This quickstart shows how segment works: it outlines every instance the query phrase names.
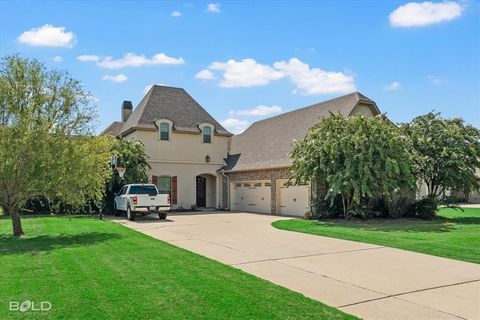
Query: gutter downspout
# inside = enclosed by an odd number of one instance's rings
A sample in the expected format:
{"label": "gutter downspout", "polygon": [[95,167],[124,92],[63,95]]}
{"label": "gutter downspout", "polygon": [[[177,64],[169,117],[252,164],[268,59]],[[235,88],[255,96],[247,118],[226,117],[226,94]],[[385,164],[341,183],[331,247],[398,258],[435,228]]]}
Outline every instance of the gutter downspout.
{"label": "gutter downspout", "polygon": [[[225,209],[228,211],[230,211],[230,191],[229,177],[226,175],[224,170],[221,170],[220,172],[224,178],[225,177],[227,180],[227,207]],[[223,189],[223,186],[222,187]]]}

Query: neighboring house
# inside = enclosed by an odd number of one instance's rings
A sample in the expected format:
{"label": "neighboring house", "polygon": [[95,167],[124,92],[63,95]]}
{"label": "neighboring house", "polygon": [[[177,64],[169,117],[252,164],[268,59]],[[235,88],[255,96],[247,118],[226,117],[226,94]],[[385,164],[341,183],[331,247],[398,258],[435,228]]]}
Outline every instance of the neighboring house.
{"label": "neighboring house", "polygon": [[125,139],[136,139],[144,142],[151,168],[149,175],[151,182],[156,184],[161,192],[171,194],[173,208],[207,207],[274,214],[303,216],[309,209],[310,185],[292,186],[287,184],[289,176],[288,169],[291,163],[288,154],[294,141],[304,137],[309,128],[332,113],[338,113],[348,116],[360,114],[370,117],[381,114],[374,101],[357,92],[282,114],[271,118],[256,122],[241,134],[234,136],[224,128],[183,89],[154,85],[134,110],[131,102],[125,101],[122,105],[122,122],[114,122],[102,133]]}

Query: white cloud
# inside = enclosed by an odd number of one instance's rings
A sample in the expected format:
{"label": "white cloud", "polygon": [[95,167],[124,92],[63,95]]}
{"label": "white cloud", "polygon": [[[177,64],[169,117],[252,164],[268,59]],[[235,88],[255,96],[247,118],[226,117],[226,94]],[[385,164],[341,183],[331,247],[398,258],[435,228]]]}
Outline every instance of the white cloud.
{"label": "white cloud", "polygon": [[428,79],[432,82],[432,84],[436,85],[440,85],[445,83],[448,81],[444,79],[433,75],[428,75]]}
{"label": "white cloud", "polygon": [[396,27],[420,27],[449,21],[457,18],[461,16],[463,9],[457,2],[445,1],[440,3],[426,2],[419,3],[413,2],[408,3],[399,7],[389,14],[389,18],[391,26]]}
{"label": "white cloud", "polygon": [[247,128],[249,124],[248,121],[244,120],[240,120],[235,118],[229,118],[220,122],[222,126],[226,127],[225,128],[233,133],[238,134],[242,132]]}
{"label": "white cloud", "polygon": [[134,53],[130,52],[125,54],[123,58],[117,59],[116,60],[111,57],[106,57],[101,61],[97,62],[99,66],[105,68],[113,69],[127,67],[138,67],[148,65],[167,64],[172,65],[185,64],[183,58],[176,58],[170,57],[163,53],[155,54],[152,58],[148,58],[144,55],[138,55]]}
{"label": "white cloud", "polygon": [[209,12],[219,13],[220,11],[220,4],[216,3],[209,3],[206,10]]}
{"label": "white cloud", "polygon": [[307,95],[345,93],[355,91],[355,87],[353,75],[348,75],[341,72],[335,72],[325,71],[318,68],[310,68],[310,66],[296,58],[292,58],[288,62],[282,61],[274,63],[274,67],[285,75],[289,77],[291,82],[296,85],[297,89],[300,93]]}
{"label": "white cloud", "polygon": [[389,91],[393,91],[397,90],[401,88],[401,84],[399,82],[395,81],[394,82],[387,84],[384,86],[384,90]]}
{"label": "white cloud", "polygon": [[310,68],[310,66],[296,58],[292,58],[288,62],[284,61],[275,62],[273,66],[260,64],[250,57],[239,61],[231,59],[226,62],[214,62],[205,69],[196,74],[197,78],[210,80],[215,79],[213,71],[220,71],[222,78],[218,84],[222,87],[249,87],[265,85],[272,81],[287,77],[296,87],[293,93],[299,92],[306,95],[344,93],[355,91],[354,75],[349,73],[326,71],[316,68]]}
{"label": "white cloud", "polygon": [[182,13],[179,11],[173,11],[171,14],[172,17],[178,17],[182,16]]}
{"label": "white cloud", "polygon": [[270,81],[279,79],[283,77],[282,73],[275,70],[270,66],[257,63],[254,59],[248,58],[241,61],[229,60],[226,62],[213,62],[207,69],[214,70],[223,71],[222,79],[219,84],[222,87],[248,87],[264,85],[268,84]]}
{"label": "white cloud", "polygon": [[68,48],[72,47],[75,41],[75,34],[72,32],[65,32],[65,27],[56,27],[49,24],[46,24],[37,28],[33,28],[20,34],[18,41],[25,44],[32,46],[64,47]]}
{"label": "white cloud", "polygon": [[247,109],[236,111],[230,111],[231,116],[233,114],[249,116],[264,116],[276,113],[280,113],[282,110],[282,108],[276,105],[269,106],[263,105],[258,105],[258,106],[252,109]]}
{"label": "white cloud", "polygon": [[203,69],[205,70],[202,70],[195,75],[196,78],[204,80],[211,80],[215,79],[215,77],[213,73],[209,70],[207,69]]}
{"label": "white cloud", "polygon": [[103,80],[110,81],[117,83],[123,82],[127,80],[129,78],[125,75],[123,74],[119,74],[115,76],[110,75],[106,75],[102,77]]}
{"label": "white cloud", "polygon": [[96,62],[100,60],[100,57],[96,55],[81,55],[77,57],[77,59],[83,62]]}
{"label": "white cloud", "polygon": [[56,56],[51,59],[56,63],[61,63],[63,60],[64,59],[60,56]]}

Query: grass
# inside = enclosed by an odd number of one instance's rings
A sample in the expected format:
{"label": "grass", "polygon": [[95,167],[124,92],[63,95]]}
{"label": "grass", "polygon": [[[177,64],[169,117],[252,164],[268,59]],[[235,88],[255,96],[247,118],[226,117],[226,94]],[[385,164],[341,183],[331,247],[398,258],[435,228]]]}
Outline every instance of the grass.
{"label": "grass", "polygon": [[378,219],[366,221],[347,221],[339,219],[322,221],[306,220],[288,220],[276,221],[271,225],[280,229],[336,238],[356,241],[409,250],[443,257],[476,263],[480,263],[480,209],[474,208],[467,208],[463,211],[443,208],[435,219],[429,221],[416,219]]}
{"label": "grass", "polygon": [[[294,292],[231,267],[149,237],[110,221],[102,221],[87,217],[31,217],[22,219],[26,236],[20,239],[11,237],[11,224],[9,219],[0,219],[0,319],[149,319],[357,319],[350,315]],[[26,301],[49,301],[53,305],[50,311],[9,312],[9,301]]]}

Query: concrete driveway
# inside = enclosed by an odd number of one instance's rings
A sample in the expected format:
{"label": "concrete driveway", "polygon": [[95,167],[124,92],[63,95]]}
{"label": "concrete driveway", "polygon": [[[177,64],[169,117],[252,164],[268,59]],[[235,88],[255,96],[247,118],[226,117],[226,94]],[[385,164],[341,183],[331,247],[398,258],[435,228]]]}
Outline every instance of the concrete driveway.
{"label": "concrete driveway", "polygon": [[170,216],[166,222],[154,217],[138,217],[136,223],[117,218],[119,223],[153,237],[232,266],[357,316],[368,319],[480,319],[480,265],[369,244],[279,230],[271,226],[272,221],[289,218],[245,213],[233,213],[203,212],[199,214],[179,214]]}

